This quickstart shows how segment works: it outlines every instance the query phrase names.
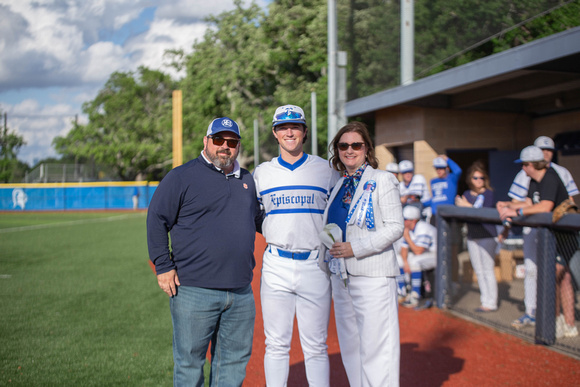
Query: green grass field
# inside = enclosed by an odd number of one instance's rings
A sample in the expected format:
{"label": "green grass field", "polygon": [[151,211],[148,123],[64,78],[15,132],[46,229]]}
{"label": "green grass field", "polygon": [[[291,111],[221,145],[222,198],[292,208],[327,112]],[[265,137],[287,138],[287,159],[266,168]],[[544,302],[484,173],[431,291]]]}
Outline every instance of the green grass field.
{"label": "green grass field", "polygon": [[145,213],[1,213],[0,219],[0,385],[39,386],[172,386],[172,331],[167,296],[162,293],[148,264],[146,241]]}

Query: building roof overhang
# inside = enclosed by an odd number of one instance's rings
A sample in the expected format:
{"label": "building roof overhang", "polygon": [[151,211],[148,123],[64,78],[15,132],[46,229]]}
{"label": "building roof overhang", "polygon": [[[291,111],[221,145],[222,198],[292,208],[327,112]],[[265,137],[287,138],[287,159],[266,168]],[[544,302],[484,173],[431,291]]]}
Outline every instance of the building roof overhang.
{"label": "building roof overhang", "polygon": [[580,109],[580,26],[469,63],[416,81],[411,84],[393,88],[347,102],[345,107],[346,115],[352,117],[369,115],[379,110],[397,106],[407,106],[519,113],[537,117]]}

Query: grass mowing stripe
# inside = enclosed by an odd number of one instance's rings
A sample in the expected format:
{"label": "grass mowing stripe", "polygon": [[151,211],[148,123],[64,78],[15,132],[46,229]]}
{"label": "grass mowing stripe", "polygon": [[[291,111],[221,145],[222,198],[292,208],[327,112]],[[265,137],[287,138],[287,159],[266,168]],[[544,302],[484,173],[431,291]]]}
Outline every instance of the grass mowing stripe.
{"label": "grass mowing stripe", "polygon": [[171,322],[167,297],[159,290],[156,280],[147,263],[145,216],[119,218],[114,222],[85,222],[13,233],[3,238],[0,253],[0,355],[0,385],[30,386],[35,385],[81,386],[125,385],[132,386],[172,386]]}
{"label": "grass mowing stripe", "polygon": [[111,216],[103,218],[89,219],[85,219],[70,221],[66,221],[50,223],[32,225],[28,226],[24,226],[9,228],[0,228],[0,234],[5,233],[33,230],[63,226],[77,225],[100,222],[104,222],[120,220],[144,216],[140,213],[138,214],[128,214]]}

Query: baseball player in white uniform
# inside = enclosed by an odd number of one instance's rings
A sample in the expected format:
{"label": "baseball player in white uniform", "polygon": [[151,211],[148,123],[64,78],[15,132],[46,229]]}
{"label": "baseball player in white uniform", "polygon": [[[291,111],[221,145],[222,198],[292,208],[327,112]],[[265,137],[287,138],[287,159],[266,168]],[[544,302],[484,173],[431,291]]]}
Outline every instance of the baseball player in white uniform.
{"label": "baseball player in white uniform", "polygon": [[[528,325],[535,325],[535,319],[537,300],[537,228],[523,227],[523,246],[525,271],[524,286],[524,294],[525,314],[512,322],[512,326],[519,328]],[[579,191],[570,173],[566,168],[551,162],[555,149],[555,145],[552,139],[546,136],[539,136],[533,144],[543,150],[544,158],[557,173],[564,184],[568,193],[571,198],[579,193]],[[528,190],[530,182],[530,177],[522,170],[516,175],[507,195],[514,201],[525,201],[528,194]],[[503,204],[498,201],[497,206],[498,210]]]}
{"label": "baseball player in white uniform", "polygon": [[318,235],[323,228],[323,214],[331,189],[339,179],[339,174],[331,168],[325,159],[303,153],[303,145],[307,135],[307,127],[303,111],[299,106],[285,105],[276,109],[273,120],[273,134],[279,144],[280,156],[258,166],[254,173],[258,198],[264,208],[266,217],[262,227],[263,234],[268,245],[264,254],[261,282],[261,299],[266,345],[264,365],[267,386],[286,386],[289,372],[289,357],[294,319],[296,315],[301,343],[304,355],[307,380],[310,386],[329,386],[329,363],[326,344],[331,300],[330,279],[318,267],[320,241]]}
{"label": "baseball player in white uniform", "polygon": [[402,181],[399,186],[402,204],[405,205],[409,203],[421,201],[419,202],[423,203],[430,200],[431,196],[427,182],[424,176],[419,174],[414,174],[414,166],[412,162],[408,160],[404,160],[399,163],[399,172],[402,176]]}
{"label": "baseball player in white uniform", "polygon": [[399,171],[399,167],[397,163],[393,162],[386,164],[386,170],[387,172],[391,172],[397,179],[398,177]]}
{"label": "baseball player in white uniform", "polygon": [[404,273],[410,274],[411,278],[411,292],[403,303],[404,307],[416,307],[419,302],[421,291],[422,271],[432,269],[436,267],[437,239],[437,229],[433,226],[426,222],[421,220],[421,212],[416,206],[405,206],[403,209],[403,215],[405,228],[401,244],[401,250],[398,256],[401,273],[398,279],[400,292],[405,285]]}

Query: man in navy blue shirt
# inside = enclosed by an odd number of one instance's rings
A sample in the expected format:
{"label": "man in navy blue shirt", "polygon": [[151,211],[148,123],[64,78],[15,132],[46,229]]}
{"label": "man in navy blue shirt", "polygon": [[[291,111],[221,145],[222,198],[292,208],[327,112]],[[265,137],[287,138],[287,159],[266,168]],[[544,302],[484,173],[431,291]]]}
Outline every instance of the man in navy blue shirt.
{"label": "man in navy blue shirt", "polygon": [[[203,368],[208,347],[211,341],[211,364],[210,385],[241,386],[245,377],[247,363],[251,355],[255,314],[255,305],[251,285],[255,263],[253,254],[256,229],[260,231],[262,216],[257,200],[254,180],[249,171],[241,168],[236,160],[240,147],[240,134],[238,124],[226,116],[212,121],[203,140],[204,149],[199,157],[170,171],[160,183],[153,196],[148,210],[147,229],[149,256],[155,267],[159,286],[169,297],[173,328],[174,386],[198,386],[204,383]],[[168,233],[172,239],[170,248]]]}

